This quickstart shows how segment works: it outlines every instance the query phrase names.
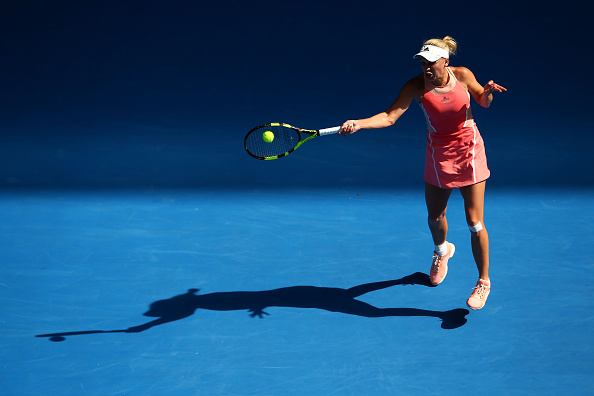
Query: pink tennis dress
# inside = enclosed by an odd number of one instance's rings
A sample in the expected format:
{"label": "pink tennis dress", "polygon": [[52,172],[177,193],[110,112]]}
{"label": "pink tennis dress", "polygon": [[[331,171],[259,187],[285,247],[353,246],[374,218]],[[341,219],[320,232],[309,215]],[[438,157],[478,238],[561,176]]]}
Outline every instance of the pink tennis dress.
{"label": "pink tennis dress", "polygon": [[463,187],[484,181],[490,176],[483,141],[471,113],[469,92],[460,84],[451,70],[447,68],[450,78],[448,84],[442,88],[435,88],[425,81],[425,93],[423,98],[419,103],[425,115],[428,124],[427,145],[424,176],[425,181],[435,186],[448,189]]}

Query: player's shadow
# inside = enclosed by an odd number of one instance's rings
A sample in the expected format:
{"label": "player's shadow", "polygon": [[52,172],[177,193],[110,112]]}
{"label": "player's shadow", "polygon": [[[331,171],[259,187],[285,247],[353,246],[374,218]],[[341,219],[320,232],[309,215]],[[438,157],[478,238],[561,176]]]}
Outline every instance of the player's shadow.
{"label": "player's shadow", "polygon": [[421,285],[431,287],[428,275],[418,272],[400,279],[364,284],[347,289],[309,286],[295,286],[263,291],[218,292],[198,295],[199,289],[190,289],[184,294],[152,303],[145,316],[157,318],[144,324],[120,330],[94,330],[37,335],[36,337],[47,337],[53,341],[63,341],[66,336],[90,334],[123,332],[128,333],[142,332],[156,326],[186,318],[194,314],[197,309],[205,309],[219,311],[247,310],[251,317],[263,317],[269,314],[263,310],[269,307],[313,308],[370,318],[385,317],[434,317],[440,319],[442,329],[454,329],[466,324],[469,311],[465,309],[454,309],[446,311],[436,311],[412,308],[379,308],[358,300],[356,298],[367,293],[398,285]]}

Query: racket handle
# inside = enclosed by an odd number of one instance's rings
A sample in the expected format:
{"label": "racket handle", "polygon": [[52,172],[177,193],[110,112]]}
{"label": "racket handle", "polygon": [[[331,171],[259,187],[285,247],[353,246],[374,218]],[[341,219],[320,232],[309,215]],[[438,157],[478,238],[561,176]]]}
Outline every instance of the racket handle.
{"label": "racket handle", "polygon": [[341,129],[341,127],[334,127],[330,128],[320,129],[318,132],[319,136],[325,135],[328,134],[333,134],[338,133]]}

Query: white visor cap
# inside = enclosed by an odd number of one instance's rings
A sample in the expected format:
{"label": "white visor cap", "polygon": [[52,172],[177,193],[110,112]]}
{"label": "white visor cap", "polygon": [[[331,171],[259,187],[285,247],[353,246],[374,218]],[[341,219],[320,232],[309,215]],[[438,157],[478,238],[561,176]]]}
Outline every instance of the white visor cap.
{"label": "white visor cap", "polygon": [[441,58],[449,59],[449,51],[445,49],[436,46],[430,45],[424,45],[420,51],[412,58],[416,58],[420,56],[430,62],[435,62]]}

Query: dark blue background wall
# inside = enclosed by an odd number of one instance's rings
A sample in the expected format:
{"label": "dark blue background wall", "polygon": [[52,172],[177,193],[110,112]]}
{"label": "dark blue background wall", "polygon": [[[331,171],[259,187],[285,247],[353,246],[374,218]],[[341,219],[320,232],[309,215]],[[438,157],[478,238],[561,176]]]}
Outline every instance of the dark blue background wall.
{"label": "dark blue background wall", "polygon": [[514,2],[295,1],[55,1],[9,0],[0,4],[0,129],[0,186],[4,189],[31,188],[117,188],[288,186],[345,186],[398,187],[421,186],[425,136],[424,118],[415,104],[393,128],[347,136],[323,137],[303,147],[290,157],[269,163],[252,160],[242,149],[243,136],[252,126],[278,120],[306,128],[334,127],[349,118],[370,116],[390,106],[402,84],[421,70],[412,56],[426,38],[451,35],[460,42],[459,54],[451,64],[469,67],[483,84],[492,79],[508,88],[508,93],[498,95],[488,111],[474,106],[475,117],[486,142],[493,186],[593,185],[589,149],[593,142],[588,89],[593,57],[588,48],[588,10],[571,0],[551,8]]}

